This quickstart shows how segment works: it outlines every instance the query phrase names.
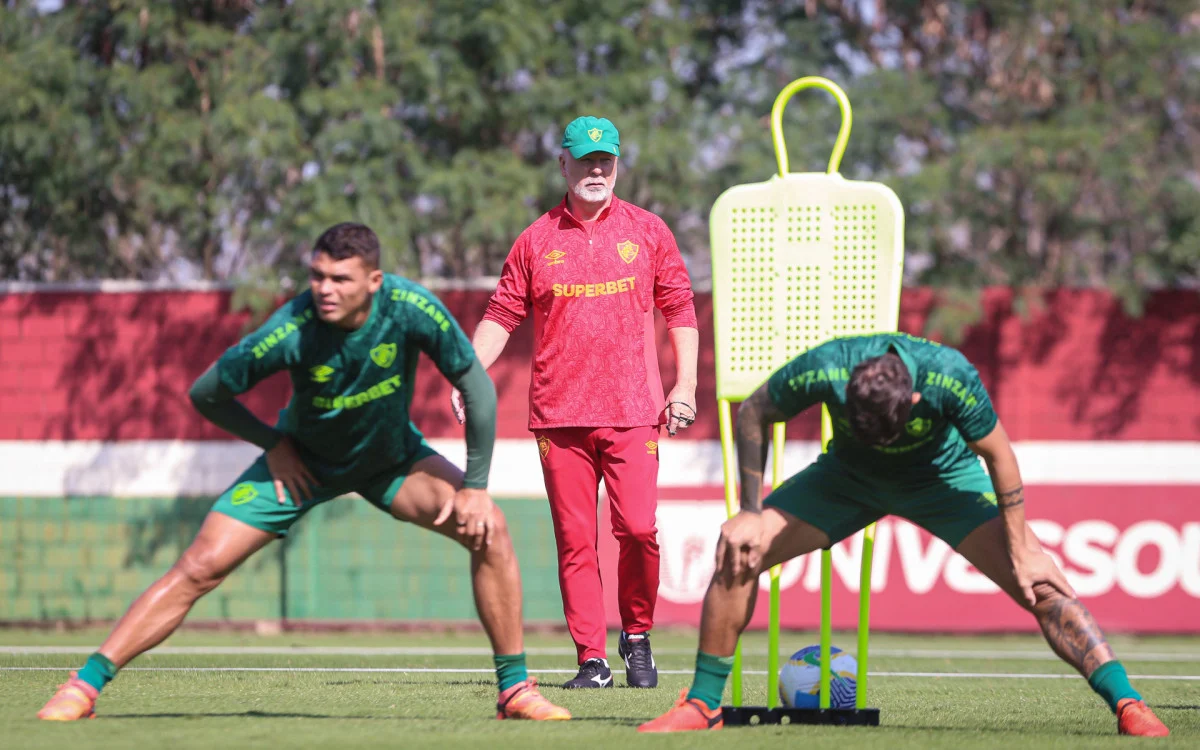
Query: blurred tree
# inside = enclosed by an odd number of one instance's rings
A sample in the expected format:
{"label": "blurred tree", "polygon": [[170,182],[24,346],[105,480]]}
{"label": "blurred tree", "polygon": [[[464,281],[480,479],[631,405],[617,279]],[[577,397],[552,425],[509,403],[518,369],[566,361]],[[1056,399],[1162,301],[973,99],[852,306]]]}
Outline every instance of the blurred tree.
{"label": "blurred tree", "polygon": [[[769,107],[781,87],[799,75],[825,74],[844,84],[855,106],[855,127],[842,172],[891,183],[908,209],[909,281],[948,288],[947,322],[971,317],[970,291],[984,285],[1108,285],[1135,306],[1146,287],[1200,282],[1200,14],[1193,0],[678,0],[634,1],[439,0],[433,3],[384,3],[353,0],[283,3],[220,0],[110,3],[0,4],[0,270],[10,279],[130,278],[231,279],[268,294],[300,279],[302,251],[325,226],[345,219],[370,223],[385,241],[387,269],[415,276],[463,279],[496,274],[517,232],[562,197],[556,142],[566,121],[583,112],[609,116],[623,132],[621,196],[663,215],[676,232],[697,280],[707,279],[707,214],[714,198],[729,185],[766,179],[775,169],[768,128]],[[784,118],[793,169],[822,170],[837,127],[837,110],[824,94],[796,98]]]}
{"label": "blurred tree", "polygon": [[848,160],[868,165],[897,188],[909,211],[910,276],[925,283],[961,288],[992,284],[1043,287],[1066,285],[1108,286],[1135,312],[1146,288],[1200,281],[1200,39],[1200,11],[1193,0],[1036,0],[1032,2],[889,2],[821,2],[821,10],[834,18],[838,33],[871,68],[851,84],[858,128]]}

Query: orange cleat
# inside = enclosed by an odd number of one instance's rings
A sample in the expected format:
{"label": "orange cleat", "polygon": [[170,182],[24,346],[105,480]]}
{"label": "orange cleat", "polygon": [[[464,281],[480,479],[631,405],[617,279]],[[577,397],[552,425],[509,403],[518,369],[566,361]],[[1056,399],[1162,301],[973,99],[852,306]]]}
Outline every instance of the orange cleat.
{"label": "orange cleat", "polygon": [[661,716],[639,726],[638,732],[670,732],[720,729],[724,726],[721,708],[710,709],[700,699],[687,699],[687,689],[683,689],[674,707]]}
{"label": "orange cleat", "polygon": [[500,694],[497,704],[497,720],[516,719],[543,721],[568,720],[572,717],[567,709],[557,706],[541,695],[537,688],[537,683],[534,677],[512,686]]}
{"label": "orange cleat", "polygon": [[38,719],[53,721],[70,721],[95,718],[94,704],[100,692],[87,683],[77,678],[77,673],[73,671],[65,684],[59,686],[56,693],[37,714]]}
{"label": "orange cleat", "polygon": [[1119,701],[1117,706],[1118,732],[1122,735],[1153,737],[1162,737],[1170,735],[1170,731],[1143,701],[1126,698]]}

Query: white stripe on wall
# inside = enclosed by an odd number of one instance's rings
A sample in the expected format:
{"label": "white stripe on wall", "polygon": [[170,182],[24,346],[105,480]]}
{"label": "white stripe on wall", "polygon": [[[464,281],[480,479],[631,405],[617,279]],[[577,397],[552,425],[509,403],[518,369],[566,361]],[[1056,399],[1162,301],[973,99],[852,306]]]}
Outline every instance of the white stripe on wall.
{"label": "white stripe on wall", "polygon": [[[0,441],[0,496],[210,496],[220,493],[259,453],[255,447],[236,441]],[[1091,442],[1034,441],[1015,444],[1025,483],[1043,485],[1167,485],[1200,484],[1200,442],[1102,441]],[[721,485],[722,479],[720,442],[663,439],[660,444],[660,485],[666,487],[691,487]],[[541,496],[544,492],[540,461],[534,439],[499,439],[494,454],[491,483],[492,493],[499,496]],[[795,473],[816,458],[819,448],[815,441],[788,441],[784,456],[785,473]],[[461,467],[465,459],[465,445],[461,440],[431,439],[431,445]]]}

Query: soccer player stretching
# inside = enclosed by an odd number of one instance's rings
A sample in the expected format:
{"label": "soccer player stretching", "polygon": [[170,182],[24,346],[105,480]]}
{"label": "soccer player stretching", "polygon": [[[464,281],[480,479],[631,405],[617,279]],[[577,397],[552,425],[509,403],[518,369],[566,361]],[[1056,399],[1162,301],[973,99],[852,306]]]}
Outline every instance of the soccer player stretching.
{"label": "soccer player stretching", "polygon": [[[565,619],[577,649],[579,672],[564,688],[612,687],[612,676],[606,659],[605,624],[597,549],[597,492],[601,476],[610,499],[613,533],[619,544],[617,592],[622,628],[617,651],[625,661],[627,684],[637,687],[656,687],[658,678],[649,642],[659,582],[659,552],[656,523],[659,426],[671,435],[694,420],[698,334],[690,280],[671,231],[659,217],[614,196],[620,149],[618,131],[608,119],[581,116],[565,127],[559,164],[568,191],[563,201],[519,235],[504,266],[499,284],[472,341],[485,368],[496,362],[512,332],[533,309],[535,345],[531,379],[529,427],[537,441],[555,532]],[[676,384],[665,399],[654,340],[654,307],[662,310],[676,357]]]}
{"label": "soccer player stretching", "polygon": [[[671,711],[639,727],[642,732],[666,732],[722,727],[720,703],[738,637],[751,618],[761,570],[842,540],[888,513],[917,523],[949,544],[1035,617],[1054,653],[1081,673],[1117,716],[1120,734],[1162,737],[1170,733],[1135,690],[1093,618],[1026,524],[1022,482],[1013,449],[974,367],[957,350],[903,334],[882,334],[833,340],[802,354],[776,372],[738,409],[736,437],[741,487],[741,512],[723,524],[717,548],[717,569],[705,598],[694,682]],[[771,427],[820,402],[829,408],[835,434],[826,454],[774,490],[762,503],[762,474]],[[984,472],[976,456],[982,457],[991,475]]]}
{"label": "soccer player stretching", "polygon": [[[354,491],[384,512],[458,540],[469,550],[475,603],[494,650],[499,690],[498,719],[570,719],[570,713],[546,700],[527,676],[523,649],[520,572],[504,518],[486,490],[495,430],[496,391],[460,328],[440,302],[419,285],[379,270],[379,240],[367,226],[341,223],[324,232],[312,249],[309,290],[283,305],[264,326],[231,348],[195,382],[190,394],[197,409],[212,422],[265,451],[219,498],[194,540],[175,565],[134,602],[102,645],[39,712],[39,718],[64,721],[92,717],[98,694],[130,660],[163,641],[179,626],[194,603],[257,551],[287,532],[314,505]],[[429,447],[408,417],[418,353],[424,352],[464,396],[466,407],[467,464],[465,474]],[[234,398],[280,369],[290,374],[294,395],[275,428],[262,423]]]}

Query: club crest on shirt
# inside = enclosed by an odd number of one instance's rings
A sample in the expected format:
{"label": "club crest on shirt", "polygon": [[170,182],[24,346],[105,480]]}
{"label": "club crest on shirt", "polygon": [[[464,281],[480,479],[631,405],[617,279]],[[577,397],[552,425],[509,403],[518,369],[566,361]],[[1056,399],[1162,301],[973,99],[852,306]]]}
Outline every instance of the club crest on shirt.
{"label": "club crest on shirt", "polygon": [[928,433],[932,426],[932,420],[923,418],[916,418],[906,423],[906,430],[909,435],[917,438],[922,437]]}
{"label": "club crest on shirt", "polygon": [[325,383],[330,381],[332,375],[336,369],[327,365],[318,365],[310,368],[311,380],[317,383]]}
{"label": "club crest on shirt", "polygon": [[564,259],[567,254],[563,251],[557,249],[552,251],[544,256],[549,261],[546,266],[550,266],[564,263],[563,257]]}
{"label": "club crest on shirt", "polygon": [[372,361],[377,365],[383,368],[390,367],[395,360],[397,352],[397,345],[394,343],[383,343],[371,349],[370,354]]}
{"label": "club crest on shirt", "polygon": [[657,455],[658,443],[655,441],[647,441],[645,444],[647,451],[649,455]]}
{"label": "club crest on shirt", "polygon": [[537,437],[537,443],[540,455],[544,460],[548,455],[551,444],[548,438],[544,436]]}
{"label": "club crest on shirt", "polygon": [[618,244],[617,249],[619,255],[627,264],[632,262],[637,257],[639,250],[639,246],[631,241],[627,240]]}

